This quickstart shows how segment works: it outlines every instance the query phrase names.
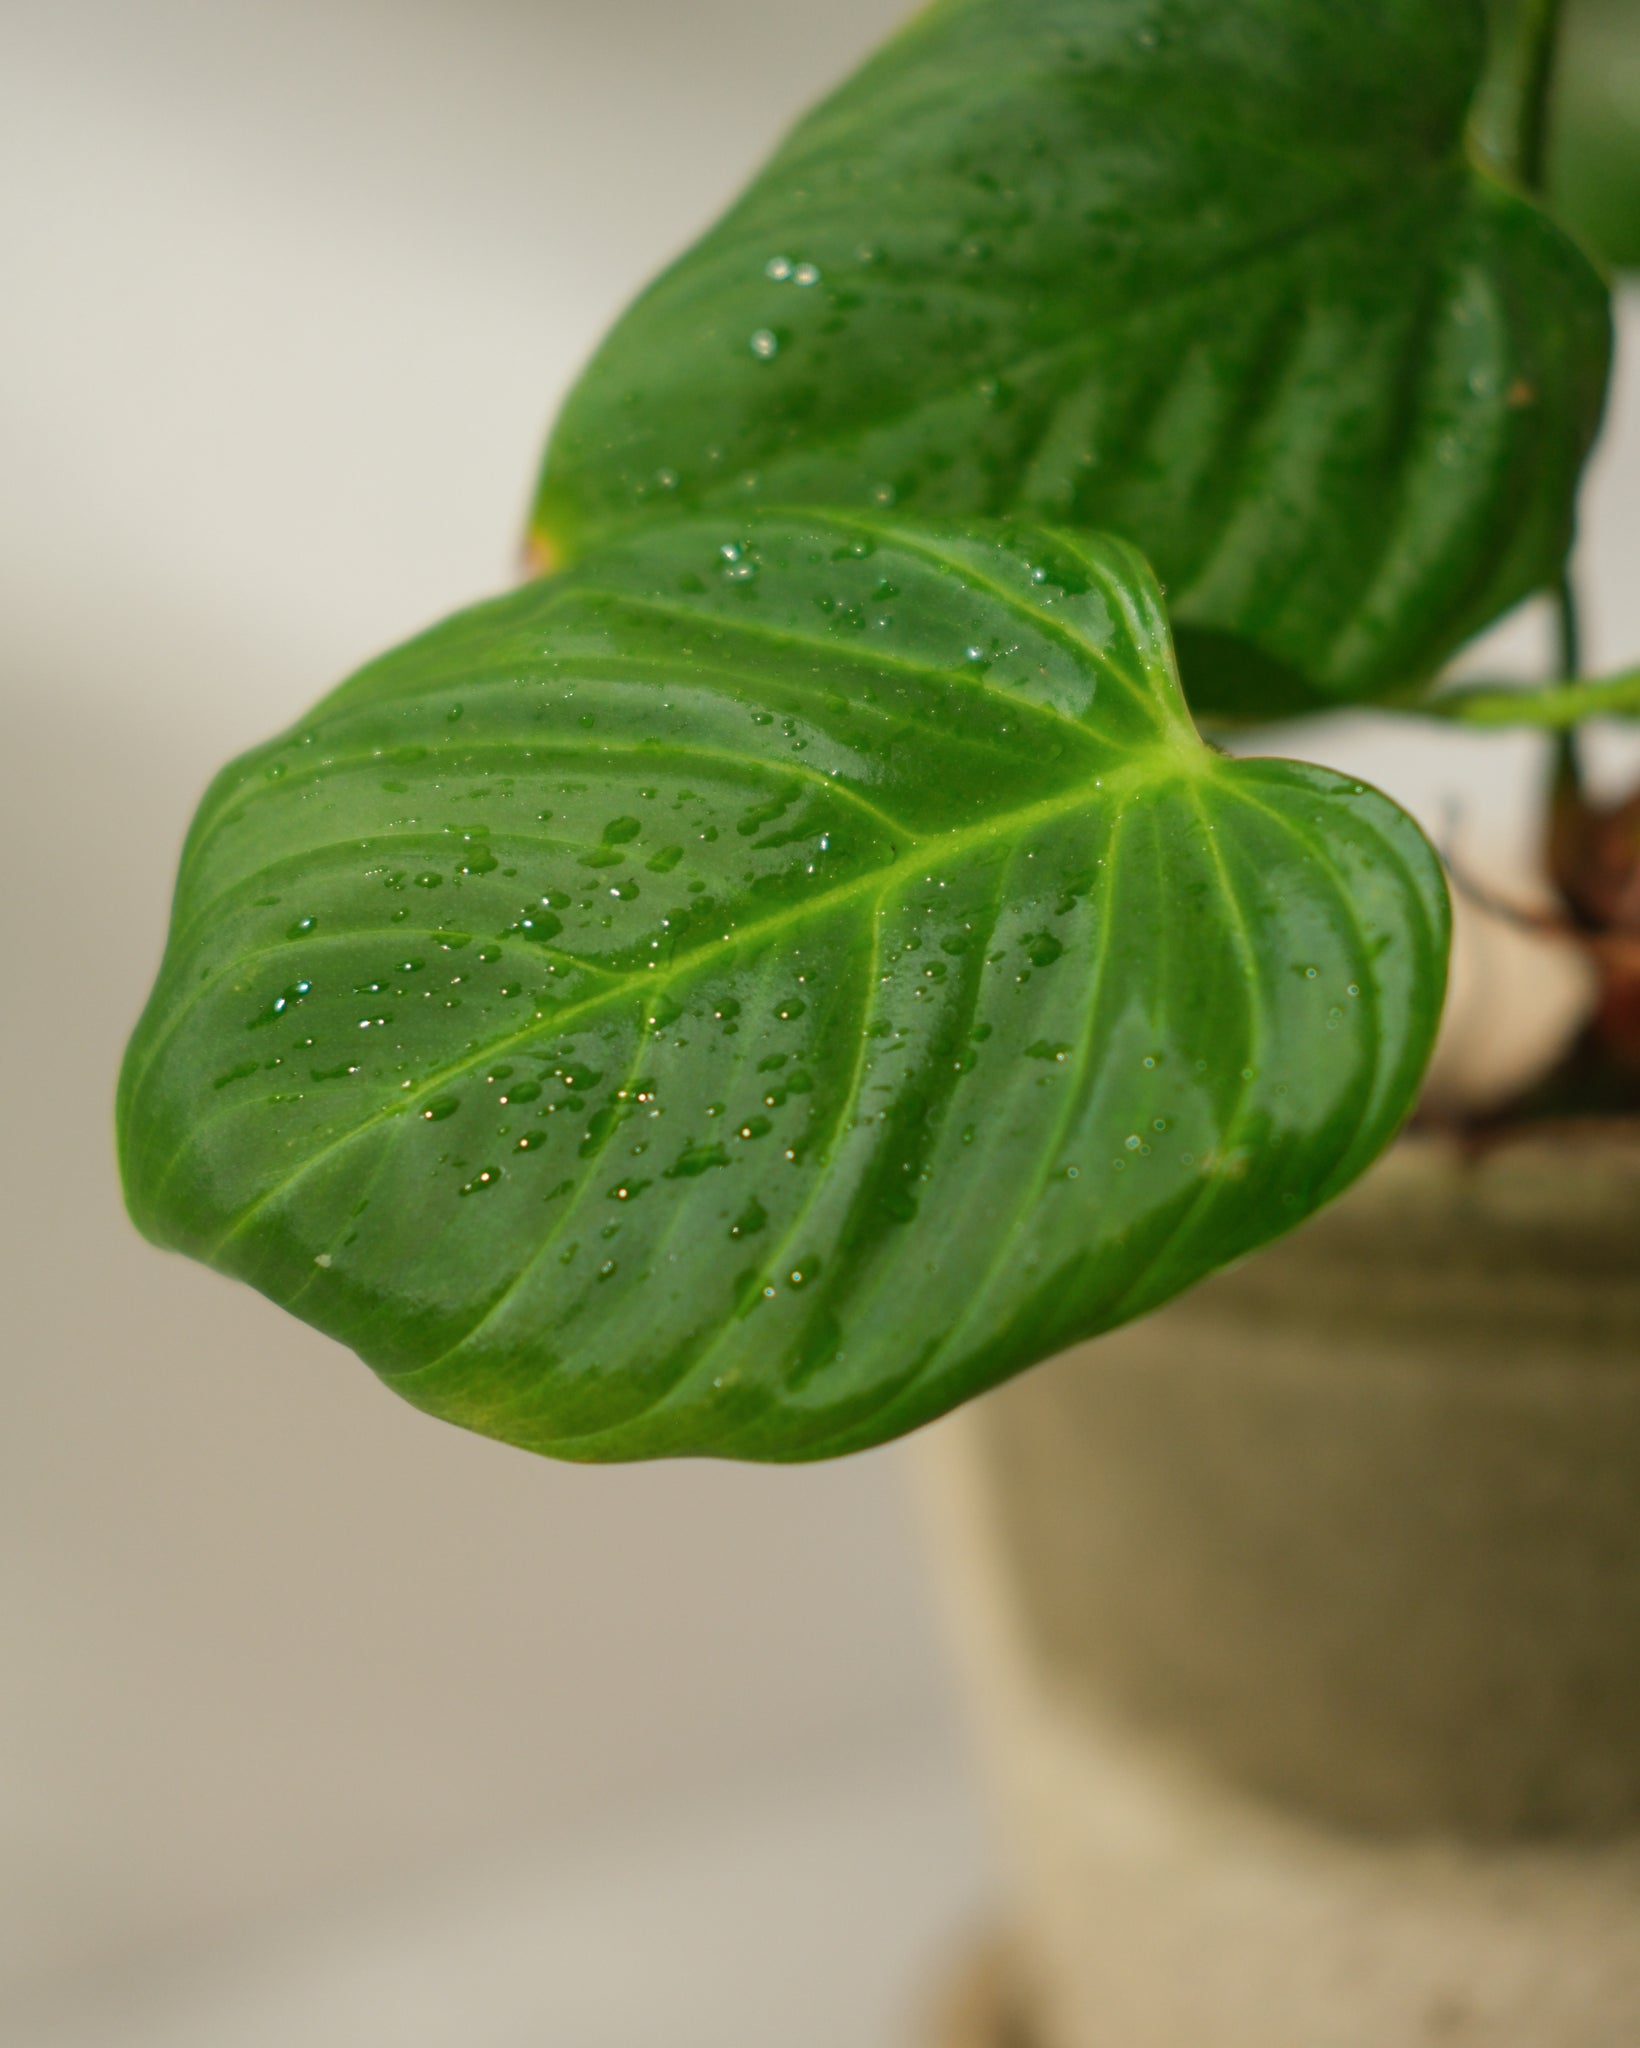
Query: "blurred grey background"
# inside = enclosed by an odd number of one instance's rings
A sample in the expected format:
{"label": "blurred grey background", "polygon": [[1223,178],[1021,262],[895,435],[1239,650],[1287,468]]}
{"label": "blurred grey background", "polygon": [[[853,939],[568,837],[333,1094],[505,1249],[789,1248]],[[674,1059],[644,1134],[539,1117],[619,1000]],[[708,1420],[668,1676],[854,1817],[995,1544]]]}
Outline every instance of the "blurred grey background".
{"label": "blurred grey background", "polygon": [[[912,2040],[918,2001],[996,1888],[917,1555],[901,1449],[796,1473],[701,1465],[595,1471],[555,1467],[437,1425],[392,1400],[351,1357],[247,1293],[145,1247],[122,1220],[108,1135],[114,1068],[159,953],[173,862],[193,801],[223,758],[283,724],[362,658],[509,577],[544,426],[579,364],[632,289],[712,216],[794,114],[904,11],[888,0],[4,0],[0,7],[0,915],[4,921],[4,1430],[0,1437],[0,2043],[6,2048],[696,2048],[884,2048]],[[1451,740],[1410,754],[1402,728],[1340,721],[1321,750],[1388,783],[1437,823],[1457,804],[1501,845],[1540,768],[1532,742]],[[1629,302],[1617,436],[1593,482],[1585,563],[1596,662],[1640,655],[1640,308]],[[1539,663],[1541,623],[1523,619],[1472,666]]]}

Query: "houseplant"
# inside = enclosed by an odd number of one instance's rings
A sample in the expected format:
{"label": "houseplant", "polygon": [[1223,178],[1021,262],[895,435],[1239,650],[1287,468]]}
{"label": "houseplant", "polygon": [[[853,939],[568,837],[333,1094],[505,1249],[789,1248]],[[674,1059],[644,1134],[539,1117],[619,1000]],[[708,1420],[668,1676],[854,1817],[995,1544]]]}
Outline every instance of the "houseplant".
{"label": "houseplant", "polygon": [[[1441,1008],[1449,906],[1436,859],[1413,823],[1374,790],[1314,765],[1223,753],[1201,734],[1366,701],[1557,730],[1640,703],[1636,677],[1510,695],[1433,689],[1447,656],[1501,611],[1562,579],[1578,473],[1600,417],[1610,317],[1597,268],[1536,201],[1555,11],[1500,13],[1407,0],[942,0],[802,125],[728,218],[639,301],[592,365],[555,429],[532,530],[541,577],[386,656],[216,781],[189,837],[166,962],[122,1075],[119,1136],[132,1214],[151,1235],[234,1272],[349,1344],[419,1406],[534,1449],[589,1459],[699,1453],[787,1460],[836,1454],[903,1432],[1076,1341],[1131,1320],[1307,1219],[1370,1165],[1412,1110]],[[1592,1032],[1543,1098],[1564,1110],[1627,1108],[1621,839],[1581,796],[1568,742],[1556,786],[1556,871],[1608,977]]]}

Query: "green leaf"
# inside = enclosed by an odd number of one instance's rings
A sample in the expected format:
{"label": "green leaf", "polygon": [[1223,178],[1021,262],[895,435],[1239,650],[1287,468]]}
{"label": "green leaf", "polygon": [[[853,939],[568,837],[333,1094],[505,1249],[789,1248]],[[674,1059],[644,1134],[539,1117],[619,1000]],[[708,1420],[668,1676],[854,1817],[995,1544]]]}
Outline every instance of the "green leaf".
{"label": "green leaf", "polygon": [[1216,714],[1249,717],[1416,687],[1471,633],[1555,576],[1567,546],[1576,479],[1600,412],[1610,347],[1608,296],[1588,261],[1538,209],[1466,158],[1465,120],[1486,53],[1483,0],[940,0],[802,123],[733,209],[620,321],[567,403],[549,449],[534,524],[546,560],[571,560],[619,528],[686,509],[820,501],[946,516],[1028,516],[1124,534],[1154,562],[1168,590],[1190,702]]}
{"label": "green leaf", "polygon": [[819,1457],[889,1438],[1086,1334],[1137,1314],[1301,1219],[1371,1161],[1406,1111],[1424,1063],[1443,992],[1446,898],[1426,841],[1384,797],[1317,767],[1221,756],[1200,742],[1182,705],[1155,583],[1120,542],[920,527],[818,513],[679,523],[446,623],[354,677],[296,731],[232,765],[208,794],[187,845],[167,958],[123,1075],[119,1124],[130,1205],[144,1231],[242,1278],[357,1349],[400,1393],[437,1414],[534,1449],[588,1460],[699,1452],[768,1459]]}

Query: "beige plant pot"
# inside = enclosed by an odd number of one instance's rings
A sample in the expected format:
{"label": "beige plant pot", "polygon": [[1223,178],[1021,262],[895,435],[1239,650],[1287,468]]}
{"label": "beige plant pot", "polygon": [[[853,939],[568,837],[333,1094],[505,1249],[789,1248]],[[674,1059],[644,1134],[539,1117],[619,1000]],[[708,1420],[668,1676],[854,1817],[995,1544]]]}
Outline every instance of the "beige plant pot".
{"label": "beige plant pot", "polygon": [[1521,1136],[1477,1152],[1427,1137],[1405,1141],[1352,1193],[1298,1233],[1151,1318],[1027,1375],[926,1434],[924,1462],[936,1547],[1018,1878],[1006,2036],[1042,2048],[1636,2048],[1640,2041],[1640,1127],[1605,1126]]}

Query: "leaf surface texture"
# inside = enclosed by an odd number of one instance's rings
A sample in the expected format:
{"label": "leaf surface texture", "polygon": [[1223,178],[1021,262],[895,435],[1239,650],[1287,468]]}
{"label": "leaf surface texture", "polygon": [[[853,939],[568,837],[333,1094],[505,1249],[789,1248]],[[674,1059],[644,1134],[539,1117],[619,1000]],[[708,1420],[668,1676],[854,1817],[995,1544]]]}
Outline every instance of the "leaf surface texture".
{"label": "leaf surface texture", "polygon": [[1250,718],[1416,688],[1467,636],[1557,575],[1569,540],[1577,476],[1600,414],[1610,349],[1608,295],[1590,263],[1542,211],[1469,160],[1464,129],[1486,56],[1482,0],[941,0],[799,125],[737,204],[620,321],[569,400],[551,441],[534,522],[543,550],[564,561],[629,525],[691,509],[822,502],[948,517],[1010,515],[1117,532],[1142,549],[1166,585],[1189,698],[1198,711]]}
{"label": "leaf surface texture", "polygon": [[149,1234],[241,1277],[352,1347],[412,1402],[475,1429],[558,1456],[604,1459],[700,1452],[785,1461],[861,1447],[909,1428],[1069,1343],[1139,1313],[1304,1218],[1369,1163],[1405,1115],[1426,1059],[1443,991],[1447,906],[1435,859],[1414,825],[1380,794],[1312,765],[1217,755],[1185,711],[1157,585],[1126,544],[1026,527],[924,525],[838,512],[677,521],[449,621],[356,675],[295,730],[223,771],[191,830],[163,973],[126,1061],[119,1124],[131,1208]]}

